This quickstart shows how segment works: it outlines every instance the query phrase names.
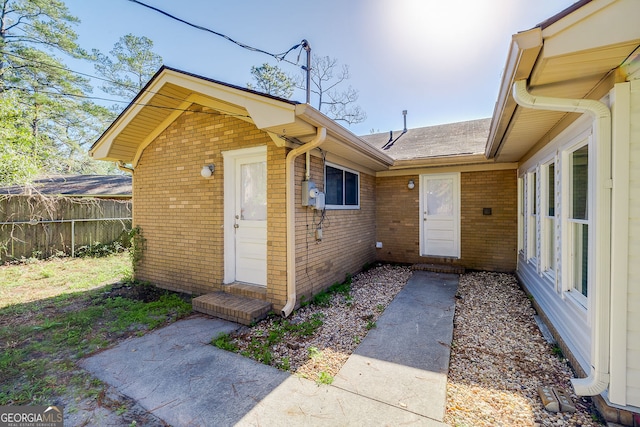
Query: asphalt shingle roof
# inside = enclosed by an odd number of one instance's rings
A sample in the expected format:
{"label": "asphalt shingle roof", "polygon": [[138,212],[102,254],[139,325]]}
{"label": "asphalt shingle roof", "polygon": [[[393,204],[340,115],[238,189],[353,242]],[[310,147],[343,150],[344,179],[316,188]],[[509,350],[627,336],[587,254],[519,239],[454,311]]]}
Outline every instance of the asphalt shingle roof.
{"label": "asphalt shingle roof", "polygon": [[130,175],[69,175],[67,176],[53,176],[36,179],[31,186],[12,186],[0,188],[0,194],[24,194],[31,189],[40,193],[47,195],[82,196],[108,197],[111,196],[131,196],[132,192],[132,180]]}
{"label": "asphalt shingle roof", "polygon": [[[367,143],[384,152],[395,160],[400,160],[470,154],[483,154],[490,129],[491,118],[468,121],[411,129],[410,129],[396,141],[390,149],[382,150],[383,146],[389,142],[389,132],[359,136]],[[402,131],[393,131],[393,139],[399,137]]]}

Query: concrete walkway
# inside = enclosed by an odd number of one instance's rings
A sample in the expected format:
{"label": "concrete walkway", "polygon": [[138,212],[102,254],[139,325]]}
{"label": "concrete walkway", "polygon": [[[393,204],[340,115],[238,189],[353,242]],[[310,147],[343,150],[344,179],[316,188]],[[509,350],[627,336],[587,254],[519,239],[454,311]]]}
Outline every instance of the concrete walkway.
{"label": "concrete walkway", "polygon": [[377,321],[377,327],[370,332],[340,371],[331,386],[321,386],[235,354],[220,350],[210,345],[211,338],[222,332],[230,332],[238,327],[234,323],[202,316],[191,317],[139,338],[130,339],[113,348],[84,360],[82,366],[103,381],[113,386],[121,393],[132,398],[154,415],[173,426],[256,426],[331,425],[356,426],[409,424],[427,426],[442,426],[446,399],[446,383],[458,276],[417,271]]}

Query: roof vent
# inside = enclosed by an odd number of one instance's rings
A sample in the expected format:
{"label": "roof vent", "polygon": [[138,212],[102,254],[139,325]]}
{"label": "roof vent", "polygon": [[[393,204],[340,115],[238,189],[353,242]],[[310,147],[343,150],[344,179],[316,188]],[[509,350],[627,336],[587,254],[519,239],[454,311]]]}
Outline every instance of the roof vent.
{"label": "roof vent", "polygon": [[406,133],[407,133],[407,126],[406,122],[407,110],[403,110],[402,112],[404,121],[404,126],[403,130],[399,136],[397,138],[393,139],[393,131],[390,131],[390,136],[389,141],[382,146],[382,150],[387,150],[391,148],[400,137]]}

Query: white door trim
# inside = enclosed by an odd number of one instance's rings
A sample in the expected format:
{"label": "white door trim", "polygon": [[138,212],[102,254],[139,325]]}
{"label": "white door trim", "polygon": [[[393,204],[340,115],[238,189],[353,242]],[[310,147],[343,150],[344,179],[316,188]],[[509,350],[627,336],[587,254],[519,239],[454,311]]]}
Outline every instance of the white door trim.
{"label": "white door trim", "polygon": [[[461,212],[460,172],[450,173],[426,174],[420,175],[419,197],[420,213],[419,221],[420,225],[420,252],[421,256],[454,258],[460,258],[461,252],[461,228],[460,224]],[[425,238],[425,227],[426,201],[424,196],[426,187],[426,180],[430,178],[453,178],[453,188],[454,194],[453,198],[454,232],[453,240],[454,242],[454,248],[452,253],[447,255],[435,254],[428,253]]]}
{"label": "white door trim", "polygon": [[226,284],[233,283],[236,279],[236,262],[235,231],[234,227],[235,221],[235,202],[236,192],[235,183],[236,179],[235,170],[235,163],[238,158],[255,155],[262,155],[266,156],[267,151],[266,146],[255,147],[226,151],[222,152],[224,169],[224,252],[224,277],[223,282]]}

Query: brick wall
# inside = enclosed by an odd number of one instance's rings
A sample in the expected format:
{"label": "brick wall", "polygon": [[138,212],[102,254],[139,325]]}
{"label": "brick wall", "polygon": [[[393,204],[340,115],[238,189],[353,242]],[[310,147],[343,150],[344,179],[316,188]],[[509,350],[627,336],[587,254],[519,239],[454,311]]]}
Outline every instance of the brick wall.
{"label": "brick wall", "polygon": [[[219,288],[222,283],[224,274],[223,201],[223,164],[222,151],[273,144],[268,136],[251,124],[232,117],[224,116],[207,109],[184,113],[145,149],[135,170],[133,183],[134,199],[133,215],[135,224],[141,227],[146,243],[143,258],[136,273],[137,279],[151,282],[163,288],[197,294],[203,294]],[[199,175],[203,165],[214,163],[216,168],[212,178],[206,179]]]}
{"label": "brick wall", "polygon": [[285,305],[287,297],[287,258],[286,245],[287,239],[286,234],[287,230],[286,217],[286,183],[285,162],[288,149],[283,147],[279,148],[270,142],[267,152],[268,176],[267,192],[268,196],[267,213],[267,299],[274,304],[274,310],[279,310]]}
{"label": "brick wall", "polygon": [[[462,266],[469,269],[496,271],[514,271],[516,267],[517,223],[517,182],[515,170],[468,172],[461,173],[461,259],[426,257],[420,257],[419,176],[382,177],[376,179],[377,203],[377,225],[376,240],[383,242],[383,248],[376,250],[378,260],[390,262],[421,263],[442,263]],[[410,178],[417,184],[415,190],[408,190],[407,183]],[[492,216],[483,215],[482,208],[492,208]]]}
{"label": "brick wall", "polygon": [[[289,149],[276,147],[269,137],[249,123],[206,110],[183,114],[144,150],[134,174],[134,223],[140,226],[146,242],[144,256],[136,274],[137,278],[171,290],[200,294],[220,289],[224,276],[224,236],[223,151],[267,145],[268,202],[267,259],[267,297],[277,311],[283,307],[287,299],[285,161]],[[301,206],[301,182],[304,176],[305,156],[300,156],[295,163],[296,185],[296,251],[298,303],[303,295],[308,298],[338,281],[342,281],[347,273],[356,273],[367,263],[375,260],[375,178],[361,173],[361,210],[328,210],[323,225],[323,241],[316,242],[314,232],[320,217],[319,212]],[[312,179],[323,190],[323,168],[321,159],[313,157]],[[206,180],[200,176],[201,167],[211,163],[216,167],[213,177]]]}
{"label": "brick wall", "polygon": [[[359,272],[365,264],[375,261],[375,177],[360,172],[360,209],[346,210],[327,210],[323,224],[323,240],[316,243],[315,230],[321,219],[320,212],[301,206],[301,183],[304,178],[305,166],[305,156],[300,156],[296,161],[295,179],[296,187],[296,268],[298,303],[304,295],[306,299],[333,284],[344,280],[346,275]],[[320,191],[324,191],[324,173],[322,159],[312,156],[311,178]]]}

